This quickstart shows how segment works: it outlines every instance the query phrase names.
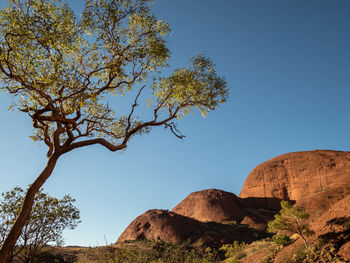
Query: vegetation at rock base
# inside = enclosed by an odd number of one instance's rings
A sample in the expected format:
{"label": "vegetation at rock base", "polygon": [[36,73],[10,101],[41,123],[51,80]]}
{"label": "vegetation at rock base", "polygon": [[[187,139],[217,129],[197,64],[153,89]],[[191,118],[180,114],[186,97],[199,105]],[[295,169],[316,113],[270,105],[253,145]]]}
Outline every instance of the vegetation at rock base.
{"label": "vegetation at rock base", "polygon": [[115,253],[117,260],[116,262],[135,262],[170,263],[182,262],[191,263],[189,262],[198,263],[202,262],[204,263],[219,262],[220,258],[218,253],[215,249],[207,248],[198,249],[187,243],[177,244],[168,244],[161,242],[154,242],[152,245],[152,249],[147,252],[149,253],[144,252],[140,254],[139,250],[131,250],[131,254],[129,249],[118,249]]}
{"label": "vegetation at rock base", "polygon": [[277,234],[273,236],[273,241],[278,245],[285,246],[291,243],[291,239],[288,235],[284,234]]}
{"label": "vegetation at rock base", "polygon": [[[84,247],[47,247],[43,248],[42,253],[38,255],[37,262],[44,263],[49,263],[53,262],[62,263],[84,263],[113,262],[127,263],[131,262],[150,263],[200,263],[233,262],[237,263],[256,254],[261,255],[256,262],[266,263],[273,262],[277,254],[283,251],[283,246],[277,245],[273,238],[264,238],[266,239],[257,240],[249,244],[236,241],[230,244],[224,244],[221,248],[199,247],[189,242],[171,244],[160,241],[153,241],[143,240],[120,243],[111,246],[83,248]],[[300,262],[306,263],[317,262],[346,262],[337,253],[342,245],[350,240],[350,232],[344,228],[339,232],[330,232],[326,235],[321,236],[318,240],[312,240],[307,249],[304,245],[299,249],[291,254],[284,257],[281,262],[297,263]],[[343,222],[343,219],[332,221],[339,222]]]}
{"label": "vegetation at rock base", "polygon": [[[135,241],[119,244],[116,246],[111,246],[91,248],[47,248],[47,252],[43,253],[41,258],[42,262],[47,262],[74,263],[95,263],[99,262],[128,263],[195,263],[213,263],[220,262],[224,259],[223,255],[216,250],[211,248],[201,248],[195,247],[188,243],[169,244],[159,241],[145,241]],[[64,261],[65,258],[70,260]]]}
{"label": "vegetation at rock base", "polygon": [[[10,261],[14,258],[22,262],[35,262],[42,249],[49,244],[63,245],[63,239],[62,235],[64,229],[74,229],[80,221],[79,210],[73,204],[75,200],[68,195],[60,199],[52,197],[40,190],[36,195],[30,219],[26,223],[23,229],[22,233],[10,255]],[[1,245],[19,213],[24,196],[24,190],[18,187],[12,190],[2,194],[2,198],[0,202],[0,243]]]}
{"label": "vegetation at rock base", "polygon": [[239,241],[234,241],[234,243],[232,244],[226,244],[221,247],[220,250],[225,252],[225,257],[229,260],[226,262],[234,262],[240,259],[245,257],[247,255],[244,251],[244,250],[247,246],[247,244],[243,242],[241,243],[237,242]]}

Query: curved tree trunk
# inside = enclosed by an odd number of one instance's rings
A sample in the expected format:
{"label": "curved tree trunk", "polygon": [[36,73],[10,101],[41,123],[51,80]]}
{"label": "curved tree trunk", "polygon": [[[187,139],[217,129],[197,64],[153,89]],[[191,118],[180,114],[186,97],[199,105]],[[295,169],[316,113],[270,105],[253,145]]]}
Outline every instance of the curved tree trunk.
{"label": "curved tree trunk", "polygon": [[303,236],[305,235],[301,235],[299,234],[301,237],[303,241],[306,248],[309,248],[309,245],[305,237]]}
{"label": "curved tree trunk", "polygon": [[30,216],[30,215],[34,201],[35,195],[39,190],[51,174],[54,169],[58,159],[60,155],[58,154],[53,154],[49,159],[45,168],[44,169],[34,182],[28,189],[24,199],[20,213],[17,218],[14,224],[8,234],[0,250],[0,263],[6,263],[18,239],[22,232],[23,228]]}

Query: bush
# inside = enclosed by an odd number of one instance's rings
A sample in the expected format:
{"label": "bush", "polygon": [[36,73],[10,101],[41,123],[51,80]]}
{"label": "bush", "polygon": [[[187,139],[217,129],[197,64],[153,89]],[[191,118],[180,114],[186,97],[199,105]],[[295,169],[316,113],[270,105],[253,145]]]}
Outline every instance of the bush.
{"label": "bush", "polygon": [[345,231],[350,230],[350,219],[348,220],[343,223],[343,228]]}
{"label": "bush", "polygon": [[298,263],[303,261],[307,256],[308,255],[308,251],[306,247],[304,246],[302,247],[295,252],[293,256],[293,262],[298,262]]}
{"label": "bush", "polygon": [[121,247],[116,249],[114,253],[114,257],[109,258],[110,261],[102,261],[105,262],[128,263],[150,263],[148,262],[157,263],[215,263],[220,261],[217,251],[210,248],[203,249],[195,248],[188,243],[174,244],[169,244],[162,242],[155,242],[149,241],[141,243],[141,241],[136,241],[133,247]]}
{"label": "bush", "polygon": [[[234,241],[234,243],[232,244],[226,244],[222,246],[219,250],[225,252],[225,256],[226,258],[230,258],[232,260],[237,260],[231,262],[235,262],[240,259],[244,258],[247,254],[243,251],[248,245],[245,243],[239,243],[238,241]],[[227,261],[230,262],[232,261]]]}
{"label": "bush", "polygon": [[285,234],[277,234],[273,236],[273,240],[275,244],[285,246],[291,243],[291,240],[289,236]]}
{"label": "bush", "polygon": [[[51,244],[62,245],[63,241],[62,234],[64,229],[69,228],[74,229],[80,221],[79,210],[73,206],[74,199],[67,195],[60,200],[52,197],[40,190],[35,196],[34,202],[30,218],[26,223],[20,236],[10,256],[9,261],[15,258],[23,262],[31,262],[36,259],[44,246]],[[24,192],[21,188],[17,187],[12,190],[2,194],[2,199],[0,202],[0,246],[3,242],[14,223],[19,213],[24,197]]]}

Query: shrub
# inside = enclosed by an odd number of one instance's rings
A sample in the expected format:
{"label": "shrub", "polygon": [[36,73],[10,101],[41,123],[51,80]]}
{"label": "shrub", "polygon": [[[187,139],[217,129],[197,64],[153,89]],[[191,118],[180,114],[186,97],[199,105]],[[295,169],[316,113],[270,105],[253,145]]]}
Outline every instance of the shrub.
{"label": "shrub", "polygon": [[350,230],[350,219],[348,220],[343,223],[343,228],[345,231]]}
{"label": "shrub", "polygon": [[259,263],[273,263],[273,261],[274,257],[271,255],[268,256],[262,259]]}
{"label": "shrub", "polygon": [[306,247],[304,246],[302,247],[295,252],[293,256],[293,262],[302,262],[307,256],[308,252]]}
{"label": "shrub", "polygon": [[289,236],[285,234],[277,234],[273,236],[273,240],[275,244],[285,246],[291,243],[291,240]]}
{"label": "shrub", "polygon": [[219,257],[217,251],[209,248],[203,249],[195,248],[188,243],[174,244],[169,244],[162,242],[157,242],[147,241],[147,243],[143,243],[141,247],[139,242],[135,242],[135,246],[131,247],[123,247],[117,248],[114,254],[113,262],[120,263],[150,263],[196,263],[212,263],[219,262]]}
{"label": "shrub", "polygon": [[[234,241],[234,243],[232,244],[226,244],[222,246],[219,250],[225,252],[225,257],[230,259],[232,261],[227,261],[230,262],[235,262],[238,260],[243,258],[247,255],[243,250],[249,245],[243,242],[241,243],[237,242],[239,241]],[[235,259],[236,261],[234,261]]]}
{"label": "shrub", "polygon": [[[35,196],[33,207],[30,218],[26,223],[24,227],[21,235],[11,253],[9,261],[16,257],[19,260],[23,262],[31,262],[37,258],[43,247],[49,244],[63,245],[63,237],[62,239],[63,230],[67,228],[74,229],[80,221],[79,210],[73,206],[74,199],[67,195],[60,200],[52,197],[40,190]],[[2,199],[0,202],[0,246],[4,241],[6,236],[15,222],[20,210],[21,204],[24,198],[24,192],[21,188],[17,187],[12,190],[2,194]]]}

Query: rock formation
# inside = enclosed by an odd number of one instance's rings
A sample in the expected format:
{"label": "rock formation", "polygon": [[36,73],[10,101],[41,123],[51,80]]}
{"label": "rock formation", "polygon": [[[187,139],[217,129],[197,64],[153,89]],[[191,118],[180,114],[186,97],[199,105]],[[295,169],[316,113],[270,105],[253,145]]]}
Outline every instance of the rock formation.
{"label": "rock formation", "polygon": [[172,209],[173,212],[205,222],[207,221],[222,222],[234,221],[241,222],[246,214],[239,206],[239,198],[235,194],[215,189],[209,189],[192,193],[188,196],[181,202],[177,206]]}
{"label": "rock formation", "polygon": [[202,246],[220,247],[223,243],[231,243],[237,240],[243,242],[251,242],[258,237],[262,238],[267,235],[261,231],[248,228],[248,227],[236,224],[223,224],[212,222],[206,223],[165,210],[150,210],[133,220],[130,224],[118,239],[118,243],[135,240],[142,240],[144,239],[158,241],[163,241],[168,243],[172,243],[189,241],[195,245]]}
{"label": "rock formation", "polygon": [[[249,175],[245,182],[239,197],[232,193],[214,189],[210,189],[192,193],[170,211],[162,210],[150,210],[135,219],[119,237],[118,242],[141,239],[160,240],[167,242],[181,242],[189,240],[194,244],[216,246],[226,243],[231,243],[235,240],[248,242],[262,236],[262,232],[257,230],[266,228],[266,223],[273,219],[273,215],[279,210],[281,200],[290,200],[301,206],[305,207],[310,215],[312,220],[326,212],[331,205],[344,198],[350,194],[350,152],[315,150],[317,151],[300,152],[285,154],[272,159],[257,166]],[[349,247],[344,247],[343,251],[348,251]],[[232,224],[234,220],[240,224]]]}
{"label": "rock formation", "polygon": [[[273,216],[279,209],[272,210],[262,209],[259,205],[262,199],[260,198],[247,198],[243,199],[238,197],[234,194],[222,190],[214,189],[208,189],[192,193],[188,196],[175,207],[171,211],[203,222],[216,222],[220,223],[237,222],[263,231],[266,227],[267,222],[273,219]],[[275,200],[278,205],[281,200]]]}
{"label": "rock formation", "polygon": [[117,242],[123,242],[129,240],[139,240],[143,239],[154,240],[161,240],[165,242],[178,242],[186,240],[195,234],[196,231],[201,231],[202,226],[200,222],[194,219],[182,216],[178,214],[168,211],[164,210],[160,210],[154,209],[146,212],[138,217],[133,221],[129,225],[119,238]]}
{"label": "rock formation", "polygon": [[330,204],[340,200],[350,193],[350,152],[346,152],[322,150],[315,150],[317,151],[299,152],[286,154],[276,157],[257,166],[248,176],[244,184],[239,197],[244,198],[261,198],[262,201],[260,205],[266,208],[276,208],[276,203],[269,202],[269,200],[280,199],[297,201],[297,205],[303,206],[314,212],[321,211],[325,211]]}

